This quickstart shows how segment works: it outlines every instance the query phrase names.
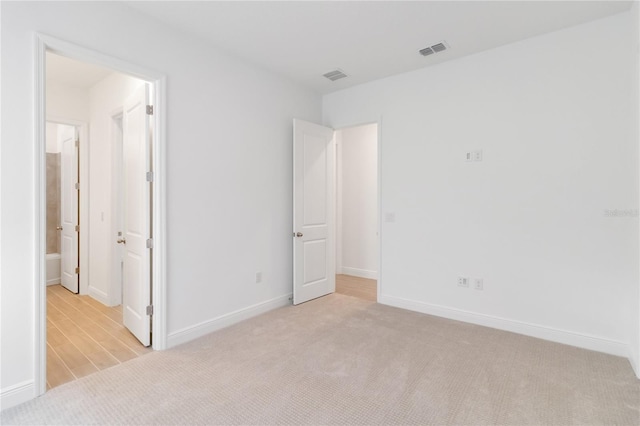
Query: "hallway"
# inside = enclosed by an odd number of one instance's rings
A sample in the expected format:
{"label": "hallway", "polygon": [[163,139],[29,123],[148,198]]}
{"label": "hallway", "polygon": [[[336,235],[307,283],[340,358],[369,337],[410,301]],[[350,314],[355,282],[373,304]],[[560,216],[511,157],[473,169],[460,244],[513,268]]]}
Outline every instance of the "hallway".
{"label": "hallway", "polygon": [[336,293],[359,298],[365,300],[377,302],[377,280],[363,278],[341,274],[336,274]]}
{"label": "hallway", "polygon": [[65,383],[124,362],[152,351],[151,348],[143,347],[122,324],[122,306],[108,307],[88,296],[75,295],[59,285],[47,286],[47,390]]}

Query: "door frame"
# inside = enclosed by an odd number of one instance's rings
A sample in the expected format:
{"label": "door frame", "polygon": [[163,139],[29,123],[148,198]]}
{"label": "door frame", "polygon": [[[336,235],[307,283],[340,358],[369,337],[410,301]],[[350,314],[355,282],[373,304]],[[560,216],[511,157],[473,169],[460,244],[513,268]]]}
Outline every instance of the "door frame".
{"label": "door frame", "polygon": [[[378,302],[381,300],[383,279],[382,270],[383,249],[382,238],[383,234],[382,195],[382,141],[383,115],[373,119],[353,122],[348,121],[339,125],[334,125],[324,122],[318,125],[330,128],[334,131],[333,143],[335,148],[336,166],[334,169],[334,195],[333,220],[335,225],[333,230],[334,248],[334,263],[333,274],[335,275],[337,271],[338,225],[337,227],[338,211],[338,165],[337,161],[338,153],[338,148],[336,143],[335,132],[351,128],[369,125],[373,124],[377,124],[377,138],[376,142],[377,146],[377,204],[376,209],[378,218],[377,222],[378,266],[378,276],[376,290],[376,298]],[[295,182],[293,182],[294,188],[292,202],[295,203]],[[295,285],[295,277],[292,277],[292,292]],[[298,231],[292,226],[293,233]],[[295,236],[293,249],[295,252]],[[293,258],[294,257],[292,253],[292,263],[295,262]],[[292,176],[292,182],[296,177]],[[293,302],[293,296],[289,299]]]}
{"label": "door frame", "polygon": [[36,286],[34,290],[34,378],[37,396],[46,392],[46,272],[45,262],[46,242],[45,234],[46,226],[46,145],[45,138],[47,117],[45,100],[46,56],[47,51],[65,56],[70,58],[103,66],[140,79],[152,84],[152,97],[154,104],[154,117],[152,121],[154,141],[151,162],[154,174],[154,183],[152,187],[152,220],[154,247],[152,251],[151,290],[154,309],[152,325],[153,340],[152,347],[155,351],[166,349],[167,336],[166,327],[166,156],[166,75],[47,35],[35,33],[34,45],[34,168],[35,195],[34,227],[36,258],[35,270]]}

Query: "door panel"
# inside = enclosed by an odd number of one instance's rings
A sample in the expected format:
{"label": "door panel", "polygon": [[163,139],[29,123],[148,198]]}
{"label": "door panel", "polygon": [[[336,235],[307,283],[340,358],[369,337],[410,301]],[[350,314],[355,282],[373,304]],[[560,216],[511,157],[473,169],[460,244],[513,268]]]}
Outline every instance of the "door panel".
{"label": "door panel", "polygon": [[335,147],[332,129],[300,120],[294,120],[294,224],[294,273],[293,302],[297,304],[331,293],[335,291],[334,228],[334,190],[335,168]]}
{"label": "door panel", "polygon": [[303,189],[304,204],[303,211],[304,213],[303,226],[320,225],[326,224],[327,212],[327,161],[327,151],[326,140],[322,137],[305,134],[303,145],[304,166]]}
{"label": "door panel", "polygon": [[305,286],[313,284],[321,280],[326,279],[326,264],[327,244],[325,239],[321,239],[317,240],[309,241],[303,243],[305,264],[304,265],[304,278],[303,285]]}
{"label": "door panel", "polygon": [[78,222],[78,191],[75,186],[78,181],[78,159],[76,143],[77,137],[76,127],[65,125],[58,125],[58,139],[61,150],[60,188],[61,192],[60,210],[61,224],[61,284],[66,288],[74,293],[78,293],[78,274],[75,270],[78,266],[78,233],[76,229]]}
{"label": "door panel", "polygon": [[149,346],[151,342],[151,318],[146,311],[147,306],[151,304],[150,264],[150,250],[146,246],[147,239],[151,237],[150,220],[150,184],[145,178],[150,165],[150,143],[149,117],[146,112],[148,93],[147,85],[143,84],[125,103],[123,111],[123,195],[124,212],[123,235],[124,239],[123,274],[123,323],[143,345]]}

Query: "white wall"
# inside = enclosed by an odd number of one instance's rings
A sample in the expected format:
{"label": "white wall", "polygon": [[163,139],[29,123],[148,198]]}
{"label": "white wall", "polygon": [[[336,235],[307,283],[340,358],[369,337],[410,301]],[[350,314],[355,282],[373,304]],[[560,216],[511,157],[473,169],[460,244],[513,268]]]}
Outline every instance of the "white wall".
{"label": "white wall", "polygon": [[[381,116],[381,198],[383,221],[386,213],[395,213],[395,222],[382,224],[381,299],[383,303],[487,325],[626,356],[638,325],[638,166],[636,66],[637,48],[635,15],[627,13],[531,39],[417,71],[374,82],[324,96],[324,123],[335,128],[375,120]],[[458,287],[455,279],[460,275],[484,278],[484,291]],[[465,163],[466,150],[483,149],[483,162]],[[629,216],[607,217],[604,212],[618,209]]]}
{"label": "white wall", "polygon": [[[215,48],[165,27],[118,2],[1,2],[2,104],[12,108],[2,108],[0,181],[1,185],[1,302],[0,393],[3,408],[35,396],[34,375],[34,292],[37,283],[33,273],[36,260],[34,227],[36,195],[33,108],[33,81],[34,33],[38,31],[167,75],[167,283],[169,344],[192,338],[232,319],[258,312],[260,308],[287,304],[292,284],[291,212],[292,172],[292,117],[318,122],[321,118],[321,97],[287,80],[230,57]],[[255,284],[256,271],[263,272],[263,282]]]}
{"label": "white wall", "polygon": [[90,117],[89,102],[89,95],[88,91],[83,89],[52,82],[47,82],[46,87],[46,100],[47,118],[62,119],[84,122],[88,122]]}
{"label": "white wall", "polygon": [[378,271],[378,233],[377,152],[377,123],[339,130],[335,133],[338,144],[338,228],[340,249],[337,261],[337,272],[367,278],[377,279]]}
{"label": "white wall", "polygon": [[45,135],[46,141],[46,153],[59,153],[60,149],[58,141],[58,124],[50,122],[47,122],[46,125]]}
{"label": "white wall", "polygon": [[121,112],[125,101],[144,81],[114,72],[89,90],[90,107],[89,168],[89,189],[84,193],[89,195],[89,251],[83,255],[89,255],[89,267],[88,294],[106,305],[118,305],[121,301],[118,280],[112,273],[117,262],[114,258],[114,249],[117,234],[115,189],[113,184],[114,180],[114,152],[113,115]]}

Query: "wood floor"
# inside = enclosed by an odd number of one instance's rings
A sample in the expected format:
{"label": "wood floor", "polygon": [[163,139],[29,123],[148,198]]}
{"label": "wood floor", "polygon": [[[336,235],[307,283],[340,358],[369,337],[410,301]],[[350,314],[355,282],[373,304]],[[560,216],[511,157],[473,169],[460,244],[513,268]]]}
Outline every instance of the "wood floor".
{"label": "wood floor", "polygon": [[47,390],[62,384],[121,363],[145,354],[153,350],[142,346],[139,342],[122,324],[122,306],[107,307],[88,296],[75,295],[59,285],[47,286]]}
{"label": "wood floor", "polygon": [[[88,296],[75,295],[59,285],[47,286],[47,390],[62,384],[121,363],[145,354],[153,350],[142,346],[139,342],[122,324],[122,306],[108,307]],[[336,292],[346,295],[375,302],[377,298],[377,284],[376,280],[362,278],[338,274],[336,278]]]}
{"label": "wood floor", "polygon": [[369,279],[340,274],[336,274],[336,293],[338,293],[363,299],[375,302],[377,301],[377,280]]}

